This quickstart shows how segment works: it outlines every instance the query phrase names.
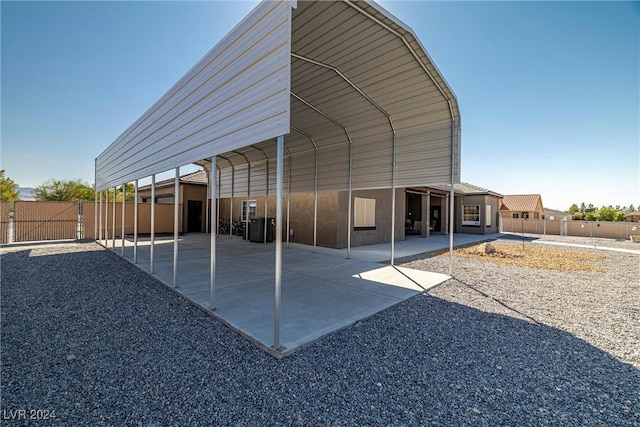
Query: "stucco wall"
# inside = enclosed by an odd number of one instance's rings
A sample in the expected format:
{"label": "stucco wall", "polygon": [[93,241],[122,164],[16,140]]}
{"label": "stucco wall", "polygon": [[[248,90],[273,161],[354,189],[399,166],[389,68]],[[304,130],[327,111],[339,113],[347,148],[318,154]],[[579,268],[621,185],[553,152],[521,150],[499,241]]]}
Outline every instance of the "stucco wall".
{"label": "stucco wall", "polygon": [[[365,190],[352,192],[352,198],[358,197],[372,199],[376,200],[375,219],[376,225],[374,230],[364,230],[354,229],[352,220],[351,240],[352,246],[357,246],[389,242],[391,241],[391,216],[392,194],[391,189],[382,189],[378,190]],[[348,225],[348,205],[349,201],[348,192],[344,191],[338,193],[337,228],[337,248],[343,248],[347,247]],[[405,217],[405,195],[404,188],[400,189],[396,189],[396,209],[395,240],[405,240],[405,231],[404,227]]]}
{"label": "stucco wall", "polygon": [[[465,196],[456,196],[456,207],[455,218],[456,216],[455,232],[471,234],[489,234],[498,232],[499,225],[498,222],[498,216],[499,200],[497,197],[489,195],[465,195]],[[480,226],[462,226],[462,205],[480,205]],[[486,205],[491,205],[491,227],[486,226]]]}

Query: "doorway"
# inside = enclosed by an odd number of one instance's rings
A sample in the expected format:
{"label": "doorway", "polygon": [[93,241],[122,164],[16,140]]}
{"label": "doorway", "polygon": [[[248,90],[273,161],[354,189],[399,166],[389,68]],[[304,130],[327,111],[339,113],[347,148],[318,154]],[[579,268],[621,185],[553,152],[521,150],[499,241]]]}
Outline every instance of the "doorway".
{"label": "doorway", "polygon": [[419,194],[407,193],[406,198],[405,235],[420,235],[421,233],[422,195]]}
{"label": "doorway", "polygon": [[188,200],[187,205],[187,233],[198,232],[202,232],[202,201]]}
{"label": "doorway", "polygon": [[430,219],[430,224],[433,224],[431,232],[434,233],[440,233],[442,232],[441,225],[441,206],[431,206]]}

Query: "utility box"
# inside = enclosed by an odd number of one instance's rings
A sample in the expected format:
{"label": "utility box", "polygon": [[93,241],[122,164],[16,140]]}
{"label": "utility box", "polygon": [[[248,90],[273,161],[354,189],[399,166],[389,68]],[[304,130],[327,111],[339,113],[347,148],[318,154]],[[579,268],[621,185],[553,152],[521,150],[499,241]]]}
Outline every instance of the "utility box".
{"label": "utility box", "polygon": [[250,240],[252,242],[265,243],[265,222],[266,224],[266,242],[273,242],[275,235],[275,218],[266,218],[266,222],[264,217],[258,217],[251,219],[250,228],[249,226]]}

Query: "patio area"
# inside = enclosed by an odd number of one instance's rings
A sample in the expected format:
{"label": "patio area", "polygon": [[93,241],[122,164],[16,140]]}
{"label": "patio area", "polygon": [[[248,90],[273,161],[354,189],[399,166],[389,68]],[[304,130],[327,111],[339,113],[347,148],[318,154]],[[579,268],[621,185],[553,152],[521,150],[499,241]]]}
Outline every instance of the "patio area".
{"label": "patio area", "polygon": [[[351,259],[346,259],[346,250],[316,247],[290,243],[283,251],[280,349],[272,348],[274,336],[274,268],[275,245],[249,242],[238,237],[219,236],[217,242],[216,308],[210,311],[209,254],[210,236],[206,234],[189,234],[179,237],[177,292],[242,334],[261,348],[278,357],[284,356],[332,332],[357,322],[439,284],[449,279],[446,275],[380,264],[389,259],[389,244],[352,247]],[[173,238],[161,237],[154,240],[154,276],[171,288],[173,281]],[[448,236],[433,236],[429,239],[412,238],[396,243],[396,257],[402,257],[448,247]],[[149,273],[150,267],[150,238],[138,239],[137,266]],[[456,245],[492,238],[492,236],[454,235]],[[124,257],[133,263],[134,251],[132,239],[125,239]],[[122,255],[122,240],[116,239],[114,248],[113,241],[109,241],[108,248]]]}

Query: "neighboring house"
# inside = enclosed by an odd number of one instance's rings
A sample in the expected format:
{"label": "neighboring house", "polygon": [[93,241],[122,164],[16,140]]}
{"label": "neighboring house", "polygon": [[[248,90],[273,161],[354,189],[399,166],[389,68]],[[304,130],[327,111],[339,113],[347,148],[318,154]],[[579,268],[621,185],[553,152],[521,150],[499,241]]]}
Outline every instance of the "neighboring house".
{"label": "neighboring house", "polygon": [[635,212],[630,212],[625,214],[625,221],[628,222],[640,222],[640,211],[633,211]]}
{"label": "neighboring house", "polygon": [[501,201],[499,210],[500,214],[503,219],[509,218],[518,219],[542,219],[544,215],[544,209],[541,197],[539,194],[529,194],[527,195],[504,195]]}
{"label": "neighboring house", "polygon": [[572,220],[572,216],[570,213],[562,211],[550,209],[544,209],[543,219],[552,220]]}
{"label": "neighboring house", "polygon": [[[205,224],[207,196],[207,173],[203,170],[181,176],[179,180],[180,196],[179,201],[182,210],[181,214],[182,224],[181,230],[186,230],[186,232],[205,232]],[[175,196],[175,179],[172,178],[155,183],[155,202],[159,204],[174,204]],[[151,186],[147,185],[139,188],[138,193],[139,202],[150,202],[151,198]]]}

